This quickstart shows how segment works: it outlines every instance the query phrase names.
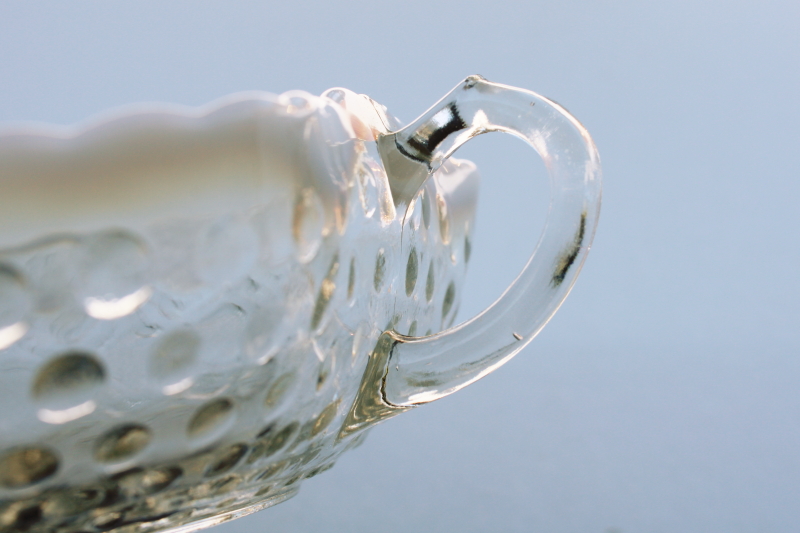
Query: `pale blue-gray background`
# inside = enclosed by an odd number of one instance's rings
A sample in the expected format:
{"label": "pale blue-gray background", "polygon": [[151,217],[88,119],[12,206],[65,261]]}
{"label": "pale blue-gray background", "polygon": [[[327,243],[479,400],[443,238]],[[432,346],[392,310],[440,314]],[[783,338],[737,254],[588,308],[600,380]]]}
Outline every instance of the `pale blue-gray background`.
{"label": "pale blue-gray background", "polygon": [[[354,531],[553,532],[794,532],[800,527],[800,249],[797,232],[800,209],[800,2],[789,1],[579,1],[225,2],[107,1],[89,2],[3,2],[0,6],[0,121],[37,119],[67,124],[112,106],[138,101],[169,101],[195,105],[243,89],[322,91],[335,85],[372,95],[405,120],[415,117],[469,73],[535,90],[562,103],[588,127],[600,149],[605,175],[604,207],[594,249],[569,300],[545,331],[511,363],[467,390],[376,427],[364,446],[344,456],[333,470],[307,482],[295,500],[218,528],[218,533]],[[468,318],[499,295],[532,250],[530,228],[539,223],[544,188],[531,185],[531,155],[522,144],[502,138],[479,140],[463,153],[483,164],[484,186],[473,265],[461,318]]]}

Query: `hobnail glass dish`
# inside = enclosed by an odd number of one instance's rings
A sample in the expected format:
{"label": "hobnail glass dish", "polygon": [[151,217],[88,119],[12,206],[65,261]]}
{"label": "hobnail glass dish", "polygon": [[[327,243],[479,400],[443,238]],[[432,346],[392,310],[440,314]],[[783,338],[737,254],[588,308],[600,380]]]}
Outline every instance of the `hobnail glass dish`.
{"label": "hobnail glass dish", "polygon": [[[305,479],[331,468],[339,454],[358,445],[374,423],[453,392],[485,375],[514,355],[541,329],[567,295],[589,250],[600,207],[600,161],[587,131],[561,107],[544,97],[472,76],[405,129],[379,103],[344,89],[331,89],[319,97],[295,90],[278,96],[257,92],[236,94],[199,108],[157,105],[133,106],[72,127],[30,126],[7,128],[0,136],[0,434],[0,530],[17,532],[190,531],[247,514],[290,498]],[[505,131],[524,138],[544,158],[552,183],[549,219],[530,262],[507,292],[482,315],[452,328],[471,248],[478,180],[475,165],[449,156],[469,138],[487,131]]]}

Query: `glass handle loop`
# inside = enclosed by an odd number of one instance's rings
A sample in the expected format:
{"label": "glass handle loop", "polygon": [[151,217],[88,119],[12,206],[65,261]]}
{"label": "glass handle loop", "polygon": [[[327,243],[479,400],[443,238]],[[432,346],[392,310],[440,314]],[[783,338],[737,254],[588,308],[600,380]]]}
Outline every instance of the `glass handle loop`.
{"label": "glass handle loop", "polygon": [[601,204],[601,170],[599,156],[592,140],[585,128],[559,104],[530,91],[490,82],[479,76],[470,76],[413,123],[399,131],[380,137],[378,141],[396,204],[408,204],[430,174],[471,137],[498,130],[525,140],[543,159],[550,180],[551,194],[546,225],[530,258],[520,274],[498,300],[479,315],[457,326],[428,337],[418,338],[387,332],[390,343],[381,392],[383,403],[399,407],[409,407],[446,396],[483,377],[506,362],[530,342],[555,313],[570,291],[587,256],[595,231]]}

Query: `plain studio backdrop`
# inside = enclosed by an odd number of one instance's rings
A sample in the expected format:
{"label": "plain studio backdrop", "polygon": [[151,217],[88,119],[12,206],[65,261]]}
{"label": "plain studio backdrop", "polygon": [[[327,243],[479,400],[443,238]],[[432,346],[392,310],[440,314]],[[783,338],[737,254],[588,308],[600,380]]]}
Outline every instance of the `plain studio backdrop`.
{"label": "plain studio backdrop", "polygon": [[[164,101],[198,105],[235,91],[303,89],[316,94],[336,85],[371,95],[406,122],[416,117],[469,73],[536,91],[563,104],[587,126],[600,149],[605,183],[603,210],[593,250],[569,299],[541,335],[505,367],[465,390],[375,427],[363,446],[344,455],[333,470],[306,482],[295,499],[216,529],[217,533],[350,531],[567,532],[791,532],[800,524],[800,247],[797,237],[800,214],[800,2],[786,1],[555,2],[451,1],[354,2],[262,1],[4,2],[0,5],[0,121],[34,120],[68,124],[107,108],[138,101]],[[474,252],[460,319],[467,319],[491,303],[513,279],[534,247],[548,199],[539,158],[519,141],[496,134],[473,142],[458,155],[476,160],[484,175]]]}

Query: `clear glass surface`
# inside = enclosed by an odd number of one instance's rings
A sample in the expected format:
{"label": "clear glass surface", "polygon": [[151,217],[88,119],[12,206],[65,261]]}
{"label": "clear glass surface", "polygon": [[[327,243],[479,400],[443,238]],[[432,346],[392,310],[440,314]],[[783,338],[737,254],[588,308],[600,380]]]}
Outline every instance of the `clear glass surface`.
{"label": "clear glass surface", "polygon": [[[253,512],[291,497],[303,481],[332,467],[339,454],[361,443],[371,425],[414,406],[449,393],[495,369],[532,338],[565,297],[587,253],[599,209],[599,164],[588,133],[561,108],[540,96],[472,77],[405,130],[380,104],[344,89],[333,89],[318,97],[296,91],[277,96],[260,92],[235,95],[198,109],[169,106],[132,108],[70,128],[30,127],[0,133],[0,363],[0,528],[4,531],[189,531]],[[447,157],[469,137],[493,130],[508,131],[529,140],[548,165],[554,185],[550,221],[530,265],[498,303],[476,319],[451,330],[471,249],[478,179],[474,164]]]}

